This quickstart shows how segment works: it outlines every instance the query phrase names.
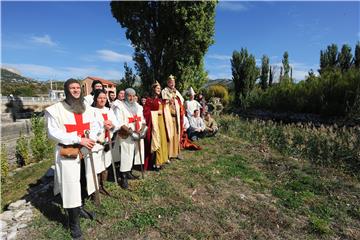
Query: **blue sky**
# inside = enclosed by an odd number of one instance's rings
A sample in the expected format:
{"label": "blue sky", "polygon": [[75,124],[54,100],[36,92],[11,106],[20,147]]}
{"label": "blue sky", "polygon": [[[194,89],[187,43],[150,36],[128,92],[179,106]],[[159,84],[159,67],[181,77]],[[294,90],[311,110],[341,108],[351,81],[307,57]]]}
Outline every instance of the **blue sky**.
{"label": "blue sky", "polygon": [[[120,79],[123,75],[123,64],[125,60],[133,66],[132,57],[133,50],[130,43],[125,36],[125,32],[111,15],[109,2],[7,2],[1,1],[1,55],[1,62],[3,67],[12,68],[26,76],[41,80],[55,79],[62,80],[72,77],[98,76],[108,79]],[[280,66],[283,52],[288,50],[290,63],[293,67],[293,75],[297,80],[301,80],[311,68],[317,71],[319,63],[319,52],[331,43],[337,44],[339,48],[346,43],[354,49],[355,44],[360,38],[360,2],[238,2],[219,2],[216,11],[215,42],[209,49],[205,57],[205,66],[210,78],[231,78],[231,70],[230,59],[233,51],[245,48],[256,57],[259,66],[261,62],[261,58],[263,54],[269,55],[271,64]]]}

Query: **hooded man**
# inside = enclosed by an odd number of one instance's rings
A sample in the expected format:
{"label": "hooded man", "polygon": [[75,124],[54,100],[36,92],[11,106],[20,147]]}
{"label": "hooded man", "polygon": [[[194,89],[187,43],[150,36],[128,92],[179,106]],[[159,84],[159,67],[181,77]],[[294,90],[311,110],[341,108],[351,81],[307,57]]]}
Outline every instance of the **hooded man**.
{"label": "hooded man", "polygon": [[102,84],[99,80],[94,80],[92,83],[91,88],[92,86],[92,92],[88,95],[84,97],[84,103],[88,105],[89,106],[91,106],[93,103],[94,99],[94,95],[95,91],[100,89],[104,89],[103,85]]}
{"label": "hooded man", "polygon": [[125,99],[124,103],[115,109],[115,114],[118,120],[122,125],[119,132],[120,138],[119,142],[121,150],[120,157],[120,186],[124,189],[128,189],[128,183],[127,181],[130,176],[132,176],[131,172],[133,165],[142,165],[144,160],[144,142],[142,138],[144,138],[146,133],[146,129],[147,129],[143,115],[143,111],[135,101],[136,91],[130,87],[125,90]]}
{"label": "hooded man", "polygon": [[[92,107],[86,106],[84,103],[80,82],[74,79],[70,79],[65,82],[64,87],[66,97],[64,101],[59,102],[45,109],[45,114],[48,132],[49,137],[57,143],[55,154],[54,196],[60,193],[62,198],[63,208],[67,210],[69,217],[69,225],[72,237],[75,239],[81,238],[82,235],[80,227],[79,216],[84,216],[84,209],[81,208],[83,202],[82,195],[85,187],[89,195],[95,191],[95,187],[88,153],[94,146],[100,127],[95,117],[95,113]],[[85,136],[85,131],[90,131],[89,136]],[[86,181],[85,185],[80,183]]]}

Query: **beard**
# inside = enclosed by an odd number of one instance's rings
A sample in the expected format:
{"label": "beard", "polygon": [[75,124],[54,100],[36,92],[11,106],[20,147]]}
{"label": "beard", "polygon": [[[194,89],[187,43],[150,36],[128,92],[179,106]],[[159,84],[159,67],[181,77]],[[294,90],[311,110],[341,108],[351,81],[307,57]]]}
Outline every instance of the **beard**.
{"label": "beard", "polygon": [[68,95],[66,95],[66,97],[64,101],[66,104],[64,105],[66,109],[72,112],[77,114],[81,114],[85,112],[85,108],[86,108],[84,103],[84,99],[82,95],[77,99],[75,98],[70,94]]}

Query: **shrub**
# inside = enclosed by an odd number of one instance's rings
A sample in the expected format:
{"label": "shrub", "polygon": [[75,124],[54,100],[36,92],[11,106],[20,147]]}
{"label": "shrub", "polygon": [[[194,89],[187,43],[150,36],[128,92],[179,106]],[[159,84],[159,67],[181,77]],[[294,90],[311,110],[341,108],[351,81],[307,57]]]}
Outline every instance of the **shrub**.
{"label": "shrub", "polygon": [[32,116],[31,121],[32,131],[34,135],[31,140],[30,143],[33,157],[36,162],[40,161],[48,157],[53,152],[53,148],[52,144],[48,140],[45,128],[45,123],[44,118],[37,116]]}
{"label": "shrub", "polygon": [[16,145],[16,152],[17,164],[20,166],[28,165],[30,162],[29,146],[29,142],[27,138],[20,132],[20,136],[18,140],[17,138]]}
{"label": "shrub", "polygon": [[6,146],[3,144],[1,144],[1,160],[0,158],[1,164],[1,183],[4,183],[6,181],[6,177],[8,176],[9,169],[8,156]]}
{"label": "shrub", "polygon": [[206,96],[207,96],[207,99],[209,99],[213,97],[217,97],[220,98],[223,105],[227,105],[229,102],[229,97],[228,90],[224,86],[217,84],[213,85],[212,85],[208,88]]}
{"label": "shrub", "polygon": [[218,121],[221,126],[222,131],[228,135],[237,136],[254,143],[265,142],[271,147],[285,154],[308,159],[317,164],[325,166],[342,167],[349,171],[357,174],[360,169],[360,127],[340,128],[335,125],[327,127],[323,126],[315,127],[311,124],[288,124],[276,123],[271,121],[247,120],[240,120],[238,117],[231,115],[219,117]]}

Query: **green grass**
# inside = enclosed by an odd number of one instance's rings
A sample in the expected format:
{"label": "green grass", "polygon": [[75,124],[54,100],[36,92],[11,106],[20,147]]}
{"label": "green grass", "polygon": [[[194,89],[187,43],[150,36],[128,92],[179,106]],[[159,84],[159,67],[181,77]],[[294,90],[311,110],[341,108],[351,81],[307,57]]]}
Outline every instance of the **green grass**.
{"label": "green grass", "polygon": [[30,186],[36,184],[39,179],[43,176],[49,167],[53,164],[53,160],[44,160],[44,161],[31,165],[19,170],[19,171],[15,172],[13,176],[8,176],[5,183],[2,184],[1,189],[1,208],[3,212],[5,206],[6,206],[10,203],[19,199],[26,195],[28,193],[27,191]]}
{"label": "green grass", "polygon": [[[333,168],[326,168],[315,165],[306,160],[296,160],[271,149],[266,145],[252,143],[231,134],[223,133],[214,138],[199,141],[204,150],[198,152],[184,151],[185,160],[172,162],[159,172],[147,172],[145,179],[130,181],[130,191],[124,191],[113,183],[106,183],[106,187],[114,197],[102,197],[99,209],[90,200],[86,202],[86,207],[95,212],[102,225],[94,221],[80,220],[85,239],[253,239],[357,239],[360,234],[360,186],[358,178]],[[69,233],[60,222],[39,211],[35,220],[26,234],[26,239],[70,239]]]}

